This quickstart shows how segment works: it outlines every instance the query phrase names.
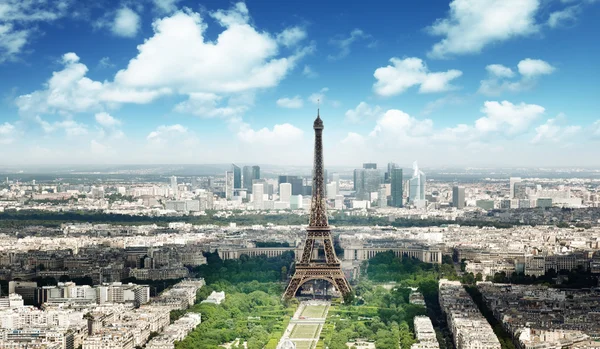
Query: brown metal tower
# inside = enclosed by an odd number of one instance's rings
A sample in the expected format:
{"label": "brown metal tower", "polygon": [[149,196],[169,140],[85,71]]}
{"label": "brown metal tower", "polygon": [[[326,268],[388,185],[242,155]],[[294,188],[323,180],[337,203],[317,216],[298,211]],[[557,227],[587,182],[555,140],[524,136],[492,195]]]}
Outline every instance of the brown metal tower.
{"label": "brown metal tower", "polygon": [[[342,271],[340,263],[335,253],[327,216],[324,180],[323,146],[322,141],[323,123],[318,112],[317,118],[314,122],[315,138],[312,200],[309,225],[303,252],[300,260],[295,266],[295,273],[282,297],[288,299],[294,297],[299,288],[305,283],[312,280],[325,280],[334,285],[341,294],[345,296],[351,293],[351,288]],[[314,260],[313,256],[317,254],[314,250],[316,242],[322,243],[326,261]]]}

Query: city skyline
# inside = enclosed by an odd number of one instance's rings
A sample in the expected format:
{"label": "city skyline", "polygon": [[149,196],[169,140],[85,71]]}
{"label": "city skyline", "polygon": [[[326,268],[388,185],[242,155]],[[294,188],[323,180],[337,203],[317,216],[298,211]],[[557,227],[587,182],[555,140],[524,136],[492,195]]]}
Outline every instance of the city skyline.
{"label": "city skyline", "polygon": [[[594,20],[600,13],[598,1],[487,1],[479,7],[471,0],[457,0],[432,4],[384,4],[375,2],[339,8],[332,4],[291,3],[287,4],[235,3],[154,0],[137,4],[118,2],[100,5],[67,1],[33,5],[10,0],[0,10],[0,90],[3,97],[0,106],[0,162],[6,165],[48,164],[203,164],[218,163],[292,165],[311,165],[311,125],[320,99],[321,115],[328,126],[324,140],[325,161],[328,166],[349,166],[366,162],[410,164],[414,159],[426,166],[600,166],[594,151],[600,139],[597,63],[600,51],[589,43],[599,26]],[[503,12],[509,20],[487,21],[492,14]]]}

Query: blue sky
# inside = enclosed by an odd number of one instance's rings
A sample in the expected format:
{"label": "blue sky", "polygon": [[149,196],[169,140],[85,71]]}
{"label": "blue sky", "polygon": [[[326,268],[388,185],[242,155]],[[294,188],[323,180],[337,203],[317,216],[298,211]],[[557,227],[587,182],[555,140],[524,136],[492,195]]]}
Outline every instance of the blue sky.
{"label": "blue sky", "polygon": [[325,126],[326,164],[353,165],[368,161],[408,165],[417,159],[423,166],[600,166],[596,150],[600,144],[600,48],[598,44],[600,0],[503,0],[403,1],[334,2],[312,1],[250,1],[244,2],[168,0],[127,1],[5,0],[0,5],[0,162],[8,164],[252,163],[307,166],[312,161],[312,124],[319,99]]}

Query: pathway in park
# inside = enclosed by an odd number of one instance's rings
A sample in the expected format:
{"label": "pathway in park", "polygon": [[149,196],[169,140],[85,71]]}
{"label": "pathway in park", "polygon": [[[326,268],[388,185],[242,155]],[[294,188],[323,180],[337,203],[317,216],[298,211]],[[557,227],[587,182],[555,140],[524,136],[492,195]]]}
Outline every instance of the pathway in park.
{"label": "pathway in park", "polygon": [[280,341],[280,345],[287,340],[291,341],[296,345],[296,349],[314,349],[320,336],[321,331],[329,310],[330,302],[324,301],[305,301],[301,302],[296,312],[291,320]]}

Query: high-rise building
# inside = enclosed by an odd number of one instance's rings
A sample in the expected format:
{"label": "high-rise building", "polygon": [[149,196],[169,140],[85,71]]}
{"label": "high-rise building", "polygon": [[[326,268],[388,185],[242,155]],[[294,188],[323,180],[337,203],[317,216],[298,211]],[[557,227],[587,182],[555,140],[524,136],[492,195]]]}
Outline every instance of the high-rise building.
{"label": "high-rise building", "polygon": [[382,208],[387,207],[387,191],[385,185],[382,185],[379,190],[378,195],[378,207]]}
{"label": "high-rise building", "polygon": [[420,171],[418,167],[418,163],[415,161],[413,164],[413,176],[410,180],[409,195],[409,203],[415,203],[416,201],[425,200],[426,178],[425,174],[421,171]]}
{"label": "high-rise building", "polygon": [[339,173],[332,173],[332,182],[335,182],[336,184],[336,191],[337,189],[336,195],[339,195],[340,187],[340,177]]}
{"label": "high-rise building", "polygon": [[510,177],[509,182],[509,192],[510,190],[509,198],[511,199],[515,198],[514,191],[515,184],[520,182],[523,180],[519,177]]}
{"label": "high-rise building", "polygon": [[252,196],[253,198],[253,205],[255,209],[263,209],[264,193],[264,184],[262,183],[255,183],[252,190],[253,192]]}
{"label": "high-rise building", "polygon": [[291,202],[292,190],[292,184],[288,183],[282,183],[280,184],[279,185],[279,197],[280,201],[289,203]]}
{"label": "high-rise building", "polygon": [[284,183],[290,183],[292,186],[292,195],[303,195],[304,191],[303,179],[297,176],[293,176],[281,175],[283,176],[279,176],[278,181],[279,184]]}
{"label": "high-rise building", "polygon": [[452,200],[453,206],[459,209],[463,209],[465,206],[465,188],[461,186],[454,186],[453,189],[453,193]]}
{"label": "high-rise building", "polygon": [[384,175],[384,183],[391,183],[391,179],[392,171],[394,168],[400,168],[400,166],[398,164],[391,162],[387,164],[387,171]]}
{"label": "high-rise building", "polygon": [[227,200],[231,200],[233,199],[234,187],[234,173],[231,171],[226,171],[225,176],[225,195]]}
{"label": "high-rise building", "polygon": [[258,166],[244,166],[243,169],[242,187],[246,189],[247,191],[251,193],[252,189],[253,181],[256,180],[260,179],[260,167]]}
{"label": "high-rise building", "polygon": [[240,167],[235,165],[236,164],[232,164],[232,170],[234,178],[233,186],[235,189],[239,189],[242,188],[242,172]]}
{"label": "high-rise building", "polygon": [[391,196],[392,198],[391,203],[393,207],[403,207],[403,170],[400,168],[392,168],[390,173],[391,189]]}
{"label": "high-rise building", "polygon": [[379,170],[370,168],[368,169],[362,168],[364,169],[354,169],[354,188],[356,192],[355,197],[360,200],[370,200],[371,193],[378,192],[381,181],[381,175]]}
{"label": "high-rise building", "polygon": [[173,197],[177,198],[178,196],[178,189],[177,178],[176,176],[172,176],[171,178],[170,176],[170,185],[173,195]]}
{"label": "high-rise building", "polygon": [[337,195],[337,184],[336,182],[332,182],[326,185],[327,199],[330,200],[335,200],[335,199]]}
{"label": "high-rise building", "polygon": [[375,163],[363,163],[363,169],[377,169],[377,164]]}

